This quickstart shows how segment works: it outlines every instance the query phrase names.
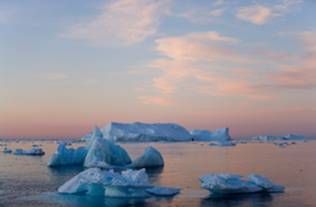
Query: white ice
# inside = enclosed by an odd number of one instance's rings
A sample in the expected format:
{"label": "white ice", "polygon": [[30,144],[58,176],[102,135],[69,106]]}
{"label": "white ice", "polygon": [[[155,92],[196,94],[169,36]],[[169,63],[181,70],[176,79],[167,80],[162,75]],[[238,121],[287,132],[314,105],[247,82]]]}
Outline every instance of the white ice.
{"label": "white ice", "polygon": [[104,168],[116,166],[121,167],[125,166],[131,163],[131,159],[127,152],[126,153],[125,149],[116,144],[109,140],[105,139],[104,139],[102,134],[98,128],[96,128],[90,141],[91,143],[89,147],[87,155],[84,162],[84,166],[87,167],[99,167]]}
{"label": "white ice", "polygon": [[111,171],[102,170],[98,168],[90,168],[75,176],[58,188],[58,193],[69,194],[84,194],[92,196],[97,196],[122,197],[139,197],[148,196],[145,191],[147,189],[153,187],[150,183],[147,175],[144,169],[138,170],[127,170],[120,173],[122,174]]}
{"label": "white ice", "polygon": [[220,173],[216,174],[211,174],[200,177],[201,185],[202,188],[209,190],[211,194],[218,195],[237,194],[244,193],[273,192],[283,192],[284,188],[283,186],[277,185],[273,183],[266,177],[260,175],[252,174],[247,177],[243,177],[239,175],[232,174],[226,173]]}
{"label": "white ice", "polygon": [[[138,122],[130,123],[123,123],[111,122],[103,128],[101,128],[104,138],[116,141],[134,142],[135,141],[191,141],[191,135],[188,130],[181,126],[177,124],[169,123],[155,123],[151,124]],[[92,133],[90,133],[81,139],[87,140],[91,140]]]}

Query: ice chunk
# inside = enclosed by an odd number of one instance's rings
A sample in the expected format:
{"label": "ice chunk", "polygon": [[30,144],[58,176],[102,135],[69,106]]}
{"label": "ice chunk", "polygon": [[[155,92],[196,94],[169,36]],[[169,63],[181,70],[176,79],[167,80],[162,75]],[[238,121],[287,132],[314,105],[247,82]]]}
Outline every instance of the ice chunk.
{"label": "ice chunk", "polygon": [[101,169],[97,168],[90,168],[80,173],[68,181],[58,188],[58,192],[60,193],[69,194],[84,194],[97,195],[94,193],[100,194],[100,190],[102,195],[104,194],[104,190],[103,185],[106,184],[111,184],[112,176],[113,172],[111,171],[102,171]]}
{"label": "ice chunk", "polygon": [[176,195],[180,193],[180,189],[178,188],[164,187],[158,186],[160,187],[155,187],[147,189],[146,192],[147,192],[153,195],[158,196],[172,196]]}
{"label": "ice chunk", "polygon": [[66,144],[64,143],[60,143],[55,153],[53,154],[48,162],[48,166],[51,167],[61,166],[66,165],[83,165],[87,152],[87,151],[86,147],[78,147],[77,149],[71,148],[67,148]]}
{"label": "ice chunk", "polygon": [[112,171],[108,171],[102,170],[98,168],[90,168],[80,173],[74,177],[58,188],[58,193],[69,194],[83,194],[93,196],[97,196],[122,197],[143,197],[148,195],[145,190],[152,187],[148,181],[148,177],[144,169],[136,171],[130,170],[124,171],[120,174]]}
{"label": "ice chunk", "polygon": [[132,162],[131,167],[138,168],[145,168],[156,167],[160,167],[164,165],[164,161],[162,156],[160,152],[156,149],[155,148],[150,146],[145,149],[144,154]]}
{"label": "ice chunk", "polygon": [[270,192],[282,192],[284,191],[284,187],[280,185],[275,184],[266,177],[261,175],[255,174],[250,174],[249,176],[248,174],[248,179],[252,182],[264,189],[265,191]]}
{"label": "ice chunk", "polygon": [[131,160],[127,152],[123,148],[109,140],[103,139],[103,135],[95,132],[94,136],[91,141],[91,144],[84,162],[84,166],[87,167],[100,167],[104,168],[112,166],[125,166],[131,163]]}
{"label": "ice chunk", "polygon": [[204,176],[200,177],[201,185],[202,188],[209,190],[211,194],[218,195],[237,194],[244,193],[273,192],[282,192],[284,189],[284,187],[272,183],[269,179],[265,177],[260,175],[252,174],[245,178],[239,175],[224,173],[220,173],[218,174],[211,174]]}
{"label": "ice chunk", "polygon": [[231,139],[231,137],[229,133],[229,128],[221,128],[213,131],[203,130],[195,130],[191,131],[191,134],[193,138],[193,140],[200,141],[222,141],[220,142],[226,141],[230,141]]}
{"label": "ice chunk", "polygon": [[253,193],[258,192],[262,190],[261,187],[258,186],[251,182],[247,181],[241,179],[241,176],[232,174],[225,173],[223,174],[211,174],[204,176],[200,177],[201,185],[201,187],[208,190],[213,194],[228,194],[247,193]]}
{"label": "ice chunk", "polygon": [[45,153],[41,148],[33,147],[32,149],[28,150],[20,149],[16,149],[14,153],[16,155],[22,155],[37,156],[41,156],[45,154]]}

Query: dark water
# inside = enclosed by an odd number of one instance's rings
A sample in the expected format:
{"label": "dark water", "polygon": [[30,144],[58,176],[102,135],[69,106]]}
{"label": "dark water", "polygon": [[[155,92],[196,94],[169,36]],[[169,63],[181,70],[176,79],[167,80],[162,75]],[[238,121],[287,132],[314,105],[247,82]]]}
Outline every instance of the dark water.
{"label": "dark water", "polygon": [[[119,199],[107,199],[94,197],[62,196],[54,193],[61,184],[82,170],[81,168],[56,169],[50,169],[46,167],[47,160],[56,147],[53,143],[43,142],[43,147],[47,154],[42,157],[31,157],[0,154],[0,206],[17,206],[30,207],[39,206],[43,207],[50,206],[88,207],[101,206],[191,206],[207,206],[224,207],[228,206],[241,207],[255,206],[262,207],[283,207],[316,206],[316,178],[316,141],[301,143],[284,148],[279,148],[271,144],[243,144],[228,148],[221,148],[211,147],[204,143],[151,143],[162,152],[166,163],[164,168],[148,171],[151,181],[157,184],[181,187],[183,192],[172,199],[127,200]],[[217,199],[209,199],[207,191],[200,188],[198,177],[211,172],[223,172],[238,173],[244,175],[255,172],[268,176],[276,182],[286,186],[286,192],[282,194],[239,196]],[[150,144],[122,144],[133,157],[140,155],[145,147]],[[30,148],[32,143],[8,144],[13,148],[17,147]]]}

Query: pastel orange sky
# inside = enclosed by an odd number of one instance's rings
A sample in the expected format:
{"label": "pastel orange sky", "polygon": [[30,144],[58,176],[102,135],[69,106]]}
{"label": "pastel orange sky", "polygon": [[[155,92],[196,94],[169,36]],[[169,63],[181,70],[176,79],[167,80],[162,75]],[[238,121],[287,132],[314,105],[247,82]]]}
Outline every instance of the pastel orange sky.
{"label": "pastel orange sky", "polygon": [[103,126],[111,121],[128,122],[138,121],[147,122],[173,122],[178,123],[189,129],[213,129],[223,127],[230,127],[233,137],[247,137],[261,134],[278,135],[293,133],[304,134],[309,137],[316,137],[316,2],[307,0],[246,1],[204,0],[199,1],[189,0],[95,0],[87,2],[83,0],[62,2],[46,1],[38,4],[37,0],[22,2],[5,0],[0,3],[0,138],[50,138],[79,137],[87,133],[95,125]]}

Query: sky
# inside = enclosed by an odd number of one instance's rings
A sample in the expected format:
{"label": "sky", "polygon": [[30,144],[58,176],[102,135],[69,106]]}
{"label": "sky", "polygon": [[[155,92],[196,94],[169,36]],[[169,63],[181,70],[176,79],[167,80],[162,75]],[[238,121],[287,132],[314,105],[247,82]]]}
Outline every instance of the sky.
{"label": "sky", "polygon": [[140,121],[145,122],[171,122],[178,123],[189,129],[213,129],[228,126],[234,138],[247,137],[261,134],[272,135],[281,135],[291,133],[299,133],[311,137],[316,137],[316,1],[312,0],[156,0],[75,0],[54,1],[49,0],[0,0],[0,138],[39,138],[80,137],[89,131],[94,125],[103,126],[111,121],[126,122]]}

